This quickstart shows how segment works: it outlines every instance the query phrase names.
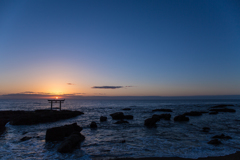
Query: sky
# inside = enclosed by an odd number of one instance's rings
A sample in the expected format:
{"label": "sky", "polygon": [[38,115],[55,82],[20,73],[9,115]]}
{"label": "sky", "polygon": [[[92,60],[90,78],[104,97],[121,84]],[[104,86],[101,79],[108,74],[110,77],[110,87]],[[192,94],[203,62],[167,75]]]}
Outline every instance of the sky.
{"label": "sky", "polygon": [[37,95],[46,96],[56,95],[60,97],[75,96],[188,96],[211,95],[240,95],[240,2],[236,0],[202,0],[198,1],[188,0],[100,0],[74,0],[70,1],[64,0],[0,0],[0,97],[17,95],[26,96],[33,96]]}

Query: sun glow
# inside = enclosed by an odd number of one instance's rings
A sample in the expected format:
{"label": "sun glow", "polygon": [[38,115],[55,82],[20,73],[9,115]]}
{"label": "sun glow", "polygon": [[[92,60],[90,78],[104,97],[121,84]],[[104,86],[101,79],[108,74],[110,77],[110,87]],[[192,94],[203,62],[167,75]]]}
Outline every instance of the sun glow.
{"label": "sun glow", "polygon": [[55,98],[58,99],[58,97]]}

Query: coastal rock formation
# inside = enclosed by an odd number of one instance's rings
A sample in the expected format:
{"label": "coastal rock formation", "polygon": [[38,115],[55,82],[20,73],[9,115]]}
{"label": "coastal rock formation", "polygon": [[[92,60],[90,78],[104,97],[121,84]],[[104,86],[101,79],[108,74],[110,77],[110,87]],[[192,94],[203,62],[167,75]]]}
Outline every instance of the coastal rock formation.
{"label": "coastal rock formation", "polygon": [[124,115],[124,118],[122,119],[133,119],[133,116],[131,115]]}
{"label": "coastal rock formation", "polygon": [[172,110],[170,109],[155,109],[151,111],[154,112],[159,111],[166,112],[172,112]]}
{"label": "coastal rock formation", "polygon": [[184,115],[179,115],[174,117],[174,121],[189,121],[189,118]]}
{"label": "coastal rock formation", "polygon": [[222,108],[220,109],[210,109],[210,111],[223,112],[236,112],[236,110],[227,108]]}
{"label": "coastal rock formation", "polygon": [[207,143],[210,144],[217,145],[222,144],[221,141],[217,140],[219,139],[213,139],[215,140],[211,140]]}
{"label": "coastal rock formation", "polygon": [[117,124],[130,123],[128,121],[120,120],[116,122],[113,124]]}
{"label": "coastal rock formation", "polygon": [[45,140],[48,141],[60,141],[64,140],[64,138],[69,136],[74,132],[80,132],[82,129],[82,127],[78,126],[77,123],[73,123],[73,124],[61,126],[62,127],[56,127],[48,129],[47,128]]}
{"label": "coastal rock formation", "polygon": [[77,145],[81,142],[84,141],[85,138],[81,133],[77,132],[73,132],[70,136],[63,141],[58,148],[58,152],[63,153],[65,153],[72,152]]}
{"label": "coastal rock formation", "polygon": [[100,117],[100,122],[102,122],[107,121],[107,117],[103,116]]}
{"label": "coastal rock formation", "polygon": [[83,112],[77,111],[64,110],[60,111],[50,110],[38,110],[34,111],[26,111],[18,116],[15,117],[17,118],[13,118],[10,122],[11,125],[31,125],[35,124],[42,123],[54,122],[59,120],[66,119],[78,116],[79,115],[83,114]]}
{"label": "coastal rock formation", "polygon": [[153,118],[149,118],[144,121],[144,125],[148,127],[153,127],[157,124],[155,123],[159,121],[160,120]]}
{"label": "coastal rock formation", "polygon": [[132,109],[130,108],[124,108],[121,110],[126,110],[127,111]]}
{"label": "coastal rock formation", "polygon": [[97,128],[97,126],[96,122],[92,121],[94,122],[91,122],[90,127],[91,128]]}
{"label": "coastal rock formation", "polygon": [[216,139],[218,138],[219,139],[232,139],[232,137],[228,136],[226,136],[223,134],[219,135],[218,135],[211,137]]}
{"label": "coastal rock formation", "polygon": [[118,120],[125,118],[124,117],[124,116],[123,112],[117,112],[109,115],[113,118],[111,119]]}
{"label": "coastal rock formation", "polygon": [[189,116],[201,116],[203,114],[201,112],[195,111],[190,111],[192,112],[187,112],[182,115]]}

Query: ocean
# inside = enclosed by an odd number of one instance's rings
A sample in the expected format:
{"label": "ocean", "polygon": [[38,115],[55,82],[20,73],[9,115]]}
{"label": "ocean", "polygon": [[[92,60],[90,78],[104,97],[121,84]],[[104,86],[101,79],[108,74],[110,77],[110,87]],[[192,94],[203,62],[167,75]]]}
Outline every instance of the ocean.
{"label": "ocean", "polygon": [[[73,159],[87,160],[99,157],[99,158],[148,157],[175,157],[194,158],[212,156],[228,155],[240,150],[240,99],[233,100],[229,99],[225,100],[220,99],[214,100],[204,100],[199,99],[195,100],[174,99],[160,100],[67,100],[62,105],[62,109],[75,110],[84,112],[84,114],[74,118],[43,124],[14,126],[6,123],[6,130],[0,137],[0,159]],[[80,149],[76,149],[71,153],[64,154],[56,152],[60,143],[54,142],[45,142],[46,129],[73,123],[75,122],[84,129],[80,132],[87,138],[81,144]],[[47,100],[0,100],[0,111],[7,110],[23,110],[30,111],[38,109],[49,109],[50,105]],[[215,106],[221,104],[230,104],[235,105],[227,107],[237,110],[235,113],[221,112],[215,115],[211,115],[207,112],[201,116],[189,116],[190,120],[187,122],[174,122],[173,118],[178,115],[192,111],[209,111],[210,107]],[[152,112],[153,109],[158,109],[160,108],[172,109],[170,121],[161,119],[156,125],[156,127],[150,128],[144,126],[144,120],[152,117],[153,114],[160,114],[165,112]],[[126,115],[134,115],[133,120],[127,120],[130,124],[113,124],[117,121],[111,119],[110,113],[122,112]],[[214,145],[208,144],[212,136],[223,134],[233,137],[232,139],[220,141],[224,144],[218,145]],[[98,124],[98,129],[91,129],[89,126],[93,120]],[[33,138],[26,141],[19,141],[23,136],[29,136]],[[107,116],[107,122],[100,122],[100,116]],[[203,127],[209,127],[211,131],[207,132],[201,131]],[[128,111],[122,109],[127,107],[132,109]],[[58,107],[58,104],[54,104],[54,107]]]}

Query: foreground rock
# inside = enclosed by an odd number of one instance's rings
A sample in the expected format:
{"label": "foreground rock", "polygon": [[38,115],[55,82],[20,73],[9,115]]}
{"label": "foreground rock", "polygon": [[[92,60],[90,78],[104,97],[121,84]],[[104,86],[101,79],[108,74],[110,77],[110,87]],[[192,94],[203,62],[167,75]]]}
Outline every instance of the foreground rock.
{"label": "foreground rock", "polygon": [[212,138],[219,139],[232,139],[232,137],[228,136],[226,136],[223,134],[219,135],[217,135],[212,137]]}
{"label": "foreground rock", "polygon": [[60,141],[64,140],[64,138],[69,136],[74,132],[80,132],[82,129],[82,127],[78,126],[77,123],[73,123],[73,124],[61,126],[62,127],[56,127],[48,129],[47,128],[45,140],[48,141]]}
{"label": "foreground rock", "polygon": [[151,111],[154,112],[159,111],[164,112],[172,112],[172,110],[170,109],[155,109]]}
{"label": "foreground rock", "polygon": [[118,120],[125,118],[124,117],[124,116],[123,112],[117,112],[109,115],[113,118],[111,119]]}
{"label": "foreground rock", "polygon": [[174,117],[174,121],[189,121],[189,118],[184,115],[181,115]]}
{"label": "foreground rock", "polygon": [[187,112],[182,115],[191,116],[201,116],[202,114],[202,112],[194,111],[190,111],[192,112]]}
{"label": "foreground rock", "polygon": [[91,122],[90,127],[91,128],[97,128],[97,126],[96,122],[92,121],[94,122]]}
{"label": "foreground rock", "polygon": [[155,127],[156,126],[156,122],[160,121],[159,120],[155,118],[149,118],[144,121],[144,125],[148,127]]}
{"label": "foreground rock", "polygon": [[59,121],[59,120],[72,118],[77,116],[83,114],[83,112],[77,111],[64,110],[60,111],[50,110],[37,110],[35,111],[25,111],[25,112],[18,115],[18,117],[16,114],[16,118],[12,118],[10,122],[11,125],[31,125],[41,123],[45,123]]}
{"label": "foreground rock", "polygon": [[222,141],[217,140],[219,139],[215,139],[208,142],[208,144],[218,145],[223,143],[220,142]]}
{"label": "foreground rock", "polygon": [[100,117],[100,122],[102,122],[107,121],[107,117],[103,116]]}
{"label": "foreground rock", "polygon": [[220,109],[210,109],[210,111],[223,112],[236,112],[236,110],[227,108],[222,108]]}
{"label": "foreground rock", "polygon": [[77,132],[73,132],[70,136],[63,141],[58,148],[58,152],[63,153],[68,153],[73,151],[77,145],[78,145],[83,141],[84,141],[85,138],[81,133]]}

